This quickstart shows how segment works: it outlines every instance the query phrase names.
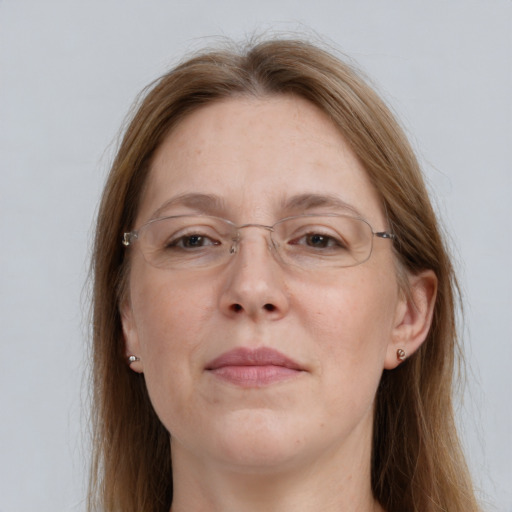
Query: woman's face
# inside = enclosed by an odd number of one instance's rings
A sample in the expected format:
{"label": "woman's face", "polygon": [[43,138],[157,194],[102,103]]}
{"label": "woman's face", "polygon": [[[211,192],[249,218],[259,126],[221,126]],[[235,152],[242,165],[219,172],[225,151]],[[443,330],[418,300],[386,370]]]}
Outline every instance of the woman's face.
{"label": "woman's face", "polygon": [[[173,457],[253,471],[346,454],[370,453],[374,397],[383,369],[396,366],[396,333],[405,309],[398,289],[390,240],[375,238],[371,259],[357,266],[308,272],[284,265],[269,247],[269,232],[263,228],[244,228],[238,252],[224,265],[213,269],[177,270],[157,268],[147,263],[136,243],[132,246],[128,301],[121,306],[127,353],[141,357],[131,368],[143,372],[154,408],[171,435]],[[206,106],[185,118],[165,140],[155,155],[136,221],[137,228],[156,216],[206,214],[222,217],[239,225],[251,223],[270,225],[283,218],[304,213],[338,213],[364,217],[377,232],[388,229],[378,196],[357,158],[327,116],[306,100],[285,95],[260,99],[236,98]]]}

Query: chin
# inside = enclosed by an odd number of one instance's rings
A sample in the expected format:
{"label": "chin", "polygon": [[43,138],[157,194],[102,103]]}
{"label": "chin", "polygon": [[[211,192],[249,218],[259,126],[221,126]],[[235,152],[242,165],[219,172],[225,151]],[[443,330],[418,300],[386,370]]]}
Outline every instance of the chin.
{"label": "chin", "polygon": [[213,431],[210,439],[212,455],[220,462],[246,473],[256,473],[264,471],[279,470],[293,464],[302,454],[304,447],[308,445],[306,441],[307,436],[297,429],[297,423],[288,415],[280,414],[270,410],[241,410],[230,414],[229,417],[213,425]]}

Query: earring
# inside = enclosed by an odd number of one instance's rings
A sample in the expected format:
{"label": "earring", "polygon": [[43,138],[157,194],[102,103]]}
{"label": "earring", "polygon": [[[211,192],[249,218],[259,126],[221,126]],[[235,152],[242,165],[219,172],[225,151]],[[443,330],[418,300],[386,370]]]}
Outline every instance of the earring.
{"label": "earring", "polygon": [[130,355],[128,358],[128,364],[130,365],[135,362],[138,361],[140,361],[140,358],[134,355]]}
{"label": "earring", "polygon": [[406,352],[402,349],[398,349],[396,353],[397,355],[397,359],[401,362],[403,362],[406,358]]}

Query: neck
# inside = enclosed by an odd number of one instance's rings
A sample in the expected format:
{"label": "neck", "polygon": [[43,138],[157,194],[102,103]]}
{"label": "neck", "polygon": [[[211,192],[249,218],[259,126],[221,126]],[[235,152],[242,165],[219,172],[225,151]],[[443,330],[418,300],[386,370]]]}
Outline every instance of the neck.
{"label": "neck", "polygon": [[370,482],[370,452],[355,461],[352,457],[339,460],[339,456],[326,453],[319,459],[300,465],[294,464],[287,467],[260,470],[252,468],[249,470],[205,463],[205,461],[195,461],[173,445],[173,471],[174,493],[172,512],[221,512],[239,510],[246,512],[278,512],[289,511],[298,512],[316,510],[327,512],[353,511],[364,512],[385,512],[373,497]]}

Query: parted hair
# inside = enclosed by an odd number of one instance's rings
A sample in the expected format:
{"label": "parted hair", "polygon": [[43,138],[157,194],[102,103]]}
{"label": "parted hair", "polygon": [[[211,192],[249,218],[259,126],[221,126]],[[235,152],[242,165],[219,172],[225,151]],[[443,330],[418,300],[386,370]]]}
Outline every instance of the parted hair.
{"label": "parted hair", "polygon": [[295,95],[310,101],[329,116],[364,166],[383,203],[391,229],[397,236],[394,246],[398,280],[407,287],[400,275],[432,269],[438,278],[438,289],[431,328],[421,348],[394,371],[384,370],[375,401],[371,474],[373,494],[387,512],[474,512],[479,511],[455,426],[452,397],[459,350],[456,321],[459,298],[456,278],[415,154],[391,111],[352,66],[317,45],[301,40],[273,39],[240,46],[223,46],[193,55],[147,87],[126,127],[104,189],[97,219],[92,265],[93,294],[92,301],[92,387],[93,456],[88,503],[88,511],[121,512],[169,512],[173,493],[169,434],[157,417],[150,402],[143,375],[131,371],[127,365],[119,308],[127,287],[128,265],[121,242],[122,233],[133,229],[140,199],[155,151],[180,120],[205,105],[236,96],[265,97],[279,95]]}

